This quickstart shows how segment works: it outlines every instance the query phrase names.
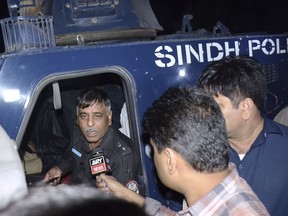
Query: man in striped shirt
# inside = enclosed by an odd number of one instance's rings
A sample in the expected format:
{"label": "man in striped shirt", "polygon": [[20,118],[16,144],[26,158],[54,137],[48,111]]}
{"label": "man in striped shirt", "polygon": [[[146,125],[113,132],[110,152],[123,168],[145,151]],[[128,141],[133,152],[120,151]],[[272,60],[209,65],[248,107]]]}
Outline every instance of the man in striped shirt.
{"label": "man in striped shirt", "polygon": [[203,90],[193,87],[184,87],[182,88],[173,88],[169,89],[157,100],[153,104],[145,114],[143,124],[145,131],[149,133],[150,137],[150,142],[153,148],[154,154],[154,162],[159,177],[166,186],[184,195],[183,208],[180,212],[175,212],[164,206],[159,202],[150,198],[144,198],[124,187],[114,179],[108,176],[102,175],[96,179],[96,185],[102,190],[113,194],[128,201],[133,202],[144,208],[147,215],[217,215],[229,215],[233,216],[258,215],[269,215],[266,209],[247,183],[239,176],[235,167],[232,163],[229,164],[228,150],[229,145],[228,143],[224,117],[218,105],[210,95]]}

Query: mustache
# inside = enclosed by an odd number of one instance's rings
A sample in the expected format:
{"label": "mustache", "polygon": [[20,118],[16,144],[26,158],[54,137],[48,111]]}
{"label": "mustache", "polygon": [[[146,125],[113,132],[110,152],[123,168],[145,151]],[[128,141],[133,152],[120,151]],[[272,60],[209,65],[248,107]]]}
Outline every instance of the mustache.
{"label": "mustache", "polygon": [[99,132],[94,128],[90,127],[86,129],[85,128],[85,132]]}

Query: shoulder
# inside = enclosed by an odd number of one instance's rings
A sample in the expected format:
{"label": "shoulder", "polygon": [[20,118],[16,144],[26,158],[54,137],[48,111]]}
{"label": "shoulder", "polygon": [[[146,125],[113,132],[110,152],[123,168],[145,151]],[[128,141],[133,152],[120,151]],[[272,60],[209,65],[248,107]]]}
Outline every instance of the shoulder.
{"label": "shoulder", "polygon": [[129,154],[131,154],[134,150],[134,142],[128,137],[122,133],[118,130],[113,129],[113,134],[114,146],[116,147],[117,151],[121,153],[122,156]]}
{"label": "shoulder", "polygon": [[120,140],[121,140],[126,143],[133,143],[133,141],[123,133],[119,130],[113,129],[114,131],[115,136]]}
{"label": "shoulder", "polygon": [[[230,173],[226,178],[221,184],[222,189],[223,187],[222,195],[224,190],[226,195],[220,197],[223,202],[223,206],[225,206],[225,210],[227,210],[233,215],[235,215],[231,212],[237,212],[237,215],[269,215],[266,209],[255,193],[245,180],[241,177],[239,175],[236,169],[234,164],[229,163],[229,167]],[[221,213],[224,209],[221,206],[217,211]],[[219,198],[217,193],[217,199]]]}
{"label": "shoulder", "polygon": [[274,121],[268,118],[264,118],[264,128],[263,132],[266,133],[268,133],[270,135],[278,135],[282,136],[286,138],[288,137],[288,127],[284,125]]}

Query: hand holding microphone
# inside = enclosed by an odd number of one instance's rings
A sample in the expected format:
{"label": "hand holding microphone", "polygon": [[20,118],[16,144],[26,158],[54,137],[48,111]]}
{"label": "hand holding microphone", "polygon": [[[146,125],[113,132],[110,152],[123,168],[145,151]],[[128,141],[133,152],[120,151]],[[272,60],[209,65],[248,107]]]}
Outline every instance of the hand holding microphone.
{"label": "hand holding microphone", "polygon": [[[102,180],[102,178],[98,177],[102,174],[106,175],[111,176],[110,179],[114,180],[115,182],[119,182],[113,177],[112,177],[112,173],[109,160],[103,153],[103,151],[99,148],[97,148],[92,150],[92,157],[89,161],[90,168],[92,176],[97,179],[96,180],[96,187],[108,193],[112,192],[109,186],[107,186],[106,182]],[[132,191],[139,194],[139,191],[138,184],[135,180],[131,180],[127,183],[126,184],[126,188],[127,188]]]}
{"label": "hand holding microphone", "polygon": [[122,199],[126,200],[126,201],[134,203],[140,206],[141,208],[144,207],[144,203],[145,199],[143,197],[136,193],[132,190],[126,187],[116,180],[114,177],[101,174],[102,175],[97,176],[96,179],[96,186],[102,191],[108,193],[110,193],[119,198]]}

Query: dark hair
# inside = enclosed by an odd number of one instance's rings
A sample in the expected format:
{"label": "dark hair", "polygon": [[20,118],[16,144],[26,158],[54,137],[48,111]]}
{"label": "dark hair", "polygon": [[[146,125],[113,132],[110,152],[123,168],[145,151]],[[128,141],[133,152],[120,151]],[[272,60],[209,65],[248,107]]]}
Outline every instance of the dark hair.
{"label": "dark hair", "polygon": [[154,102],[144,115],[143,122],[144,130],[149,133],[150,137],[155,143],[158,151],[160,152],[167,147],[171,148],[182,155],[192,166],[197,171],[210,173],[214,172],[221,171],[227,168],[229,160],[228,155],[228,144],[225,123],[223,115],[218,105],[209,93],[195,87],[189,86],[185,87],[168,89],[159,99]]}
{"label": "dark hair", "polygon": [[108,216],[112,215],[119,216],[126,215],[133,216],[135,215],[144,216],[144,210],[135,204],[117,198],[102,192],[93,187],[82,185],[73,185],[71,186],[62,184],[64,185],[55,186],[35,187],[30,189],[28,194],[20,200],[16,200],[12,202],[4,209],[0,211],[0,216],[61,216],[63,215],[76,216],[80,215],[87,216],[97,215],[102,216]]}
{"label": "dark hair", "polygon": [[[83,90],[82,91],[79,95],[77,99],[77,109],[81,108],[82,109],[89,107],[96,103],[104,103],[107,113],[110,111],[111,107],[111,101],[108,95],[102,90],[95,87],[90,87]],[[78,109],[77,112],[78,114]]]}
{"label": "dark hair", "polygon": [[231,100],[234,107],[238,108],[239,103],[246,98],[251,98],[260,111],[263,105],[266,92],[266,81],[261,64],[255,59],[251,57],[245,56],[237,56],[235,57],[228,57],[219,61],[214,62],[206,67],[200,76],[198,80],[198,86],[203,87],[217,97],[219,93],[227,97]]}

